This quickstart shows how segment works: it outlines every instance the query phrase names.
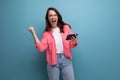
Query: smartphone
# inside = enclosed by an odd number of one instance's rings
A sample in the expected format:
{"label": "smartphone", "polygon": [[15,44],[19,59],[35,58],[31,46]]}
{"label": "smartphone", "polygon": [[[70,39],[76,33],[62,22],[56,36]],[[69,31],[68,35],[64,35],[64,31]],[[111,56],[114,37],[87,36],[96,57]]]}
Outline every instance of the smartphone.
{"label": "smartphone", "polygon": [[78,36],[78,34],[69,34],[68,36],[67,34],[66,40],[70,40],[72,37],[73,35],[76,39],[76,36]]}

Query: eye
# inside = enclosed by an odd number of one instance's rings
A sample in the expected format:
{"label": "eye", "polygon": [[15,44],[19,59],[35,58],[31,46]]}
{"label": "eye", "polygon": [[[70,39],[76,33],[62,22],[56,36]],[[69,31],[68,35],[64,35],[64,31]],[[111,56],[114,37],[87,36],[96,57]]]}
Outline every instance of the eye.
{"label": "eye", "polygon": [[52,14],[50,14],[49,17],[52,17]]}
{"label": "eye", "polygon": [[57,14],[54,14],[54,16],[57,16]]}

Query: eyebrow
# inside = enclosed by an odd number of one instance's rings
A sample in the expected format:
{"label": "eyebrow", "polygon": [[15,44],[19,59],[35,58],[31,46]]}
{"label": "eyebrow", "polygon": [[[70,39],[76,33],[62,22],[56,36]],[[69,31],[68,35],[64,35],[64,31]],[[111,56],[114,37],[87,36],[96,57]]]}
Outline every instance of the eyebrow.
{"label": "eyebrow", "polygon": [[58,15],[56,13],[54,14],[47,14],[51,16],[54,15]]}

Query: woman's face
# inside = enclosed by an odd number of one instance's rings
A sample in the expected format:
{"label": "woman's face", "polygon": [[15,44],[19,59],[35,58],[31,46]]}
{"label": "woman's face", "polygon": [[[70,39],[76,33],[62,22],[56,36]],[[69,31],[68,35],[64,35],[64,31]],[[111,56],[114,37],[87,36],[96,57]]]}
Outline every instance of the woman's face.
{"label": "woman's face", "polygon": [[53,28],[56,27],[57,27],[58,17],[56,12],[52,10],[49,10],[48,15],[48,19],[50,23]]}

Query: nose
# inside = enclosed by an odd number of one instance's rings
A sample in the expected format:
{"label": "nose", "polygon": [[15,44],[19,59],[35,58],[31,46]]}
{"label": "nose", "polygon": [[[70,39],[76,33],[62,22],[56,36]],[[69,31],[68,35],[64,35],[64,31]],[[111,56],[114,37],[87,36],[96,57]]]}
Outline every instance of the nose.
{"label": "nose", "polygon": [[53,18],[56,16],[52,15],[52,19]]}

